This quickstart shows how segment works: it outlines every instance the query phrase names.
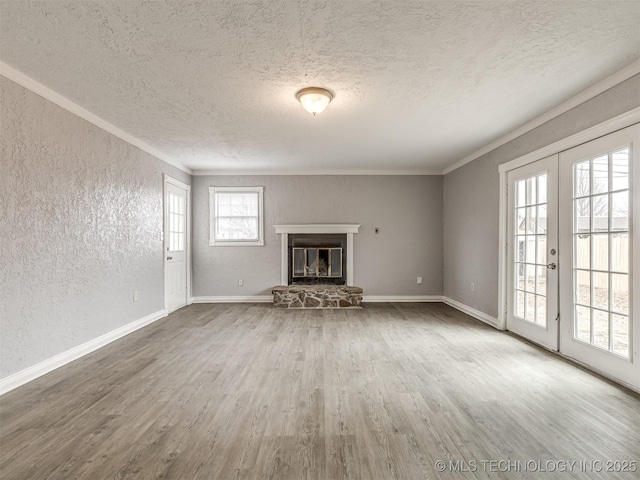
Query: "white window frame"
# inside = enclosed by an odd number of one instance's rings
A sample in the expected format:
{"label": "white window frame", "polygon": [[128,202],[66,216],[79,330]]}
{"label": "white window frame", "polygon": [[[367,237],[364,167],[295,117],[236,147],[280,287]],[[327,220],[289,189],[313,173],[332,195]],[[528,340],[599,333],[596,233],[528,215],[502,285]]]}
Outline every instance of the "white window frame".
{"label": "white window frame", "polygon": [[[262,186],[244,187],[221,187],[211,186],[209,189],[209,194],[210,214],[209,218],[210,224],[210,246],[264,246],[264,222],[263,199],[263,192],[264,188]],[[216,240],[215,235],[216,193],[258,193],[258,240]]]}

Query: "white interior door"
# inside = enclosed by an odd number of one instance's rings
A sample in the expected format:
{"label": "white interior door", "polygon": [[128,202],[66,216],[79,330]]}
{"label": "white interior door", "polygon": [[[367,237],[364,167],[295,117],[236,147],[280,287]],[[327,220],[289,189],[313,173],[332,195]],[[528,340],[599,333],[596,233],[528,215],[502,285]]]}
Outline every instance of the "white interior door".
{"label": "white interior door", "polygon": [[164,230],[165,270],[165,308],[171,312],[187,304],[187,281],[188,277],[187,236],[188,217],[187,212],[187,191],[179,186],[165,181]]}
{"label": "white interior door", "polygon": [[557,228],[558,156],[555,155],[508,172],[508,234],[507,329],[551,350],[558,350],[558,261]]}
{"label": "white interior door", "polygon": [[560,250],[562,254],[560,264],[561,352],[603,373],[640,389],[640,276],[640,156],[640,125],[635,125],[579,146],[560,154]]}

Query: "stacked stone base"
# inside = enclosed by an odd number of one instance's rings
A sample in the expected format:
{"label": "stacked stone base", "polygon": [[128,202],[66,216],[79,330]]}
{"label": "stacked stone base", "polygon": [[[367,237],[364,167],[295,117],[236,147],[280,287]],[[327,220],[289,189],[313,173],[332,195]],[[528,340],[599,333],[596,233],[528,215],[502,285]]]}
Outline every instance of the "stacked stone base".
{"label": "stacked stone base", "polygon": [[300,285],[298,286],[280,286],[274,287],[272,291],[273,297],[273,307],[285,309],[308,308],[314,309],[337,308],[361,308],[362,297],[363,289],[359,287],[336,285]]}

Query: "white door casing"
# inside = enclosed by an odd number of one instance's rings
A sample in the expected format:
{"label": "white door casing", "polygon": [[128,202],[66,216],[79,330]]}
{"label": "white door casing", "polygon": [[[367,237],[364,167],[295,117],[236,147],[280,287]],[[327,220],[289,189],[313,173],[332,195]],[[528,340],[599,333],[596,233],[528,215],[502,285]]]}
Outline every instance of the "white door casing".
{"label": "white door casing", "polygon": [[164,229],[163,238],[165,298],[165,309],[169,313],[186,305],[190,297],[190,204],[189,199],[191,187],[165,175],[164,190]]}
{"label": "white door casing", "polygon": [[558,351],[558,225],[557,221],[558,163],[558,155],[553,155],[546,158],[508,172],[508,220],[507,224],[508,240],[507,263],[508,267],[507,290],[507,329],[528,339],[550,350]]}

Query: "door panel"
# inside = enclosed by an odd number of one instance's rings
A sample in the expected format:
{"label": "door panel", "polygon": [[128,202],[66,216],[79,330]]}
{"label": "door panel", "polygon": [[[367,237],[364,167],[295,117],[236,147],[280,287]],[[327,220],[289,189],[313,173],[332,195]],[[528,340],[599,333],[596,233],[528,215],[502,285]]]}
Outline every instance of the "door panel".
{"label": "door panel", "polygon": [[558,350],[557,259],[557,175],[558,156],[554,155],[509,172],[508,177],[509,218],[508,223],[508,263],[509,269],[507,311],[507,329],[551,350]]}
{"label": "door panel", "polygon": [[640,127],[636,125],[566,151],[560,154],[560,247],[562,252],[560,286],[562,328],[561,333],[561,352],[603,373],[640,388],[640,369],[638,359],[638,347],[640,340],[639,281],[633,282],[633,274],[640,271],[640,247],[637,233],[640,226],[640,163],[638,147],[640,143]]}
{"label": "door panel", "polygon": [[164,242],[165,246],[165,302],[168,313],[187,304],[187,235],[186,231],[187,225],[187,192],[183,189],[170,183],[166,183],[165,196]]}

